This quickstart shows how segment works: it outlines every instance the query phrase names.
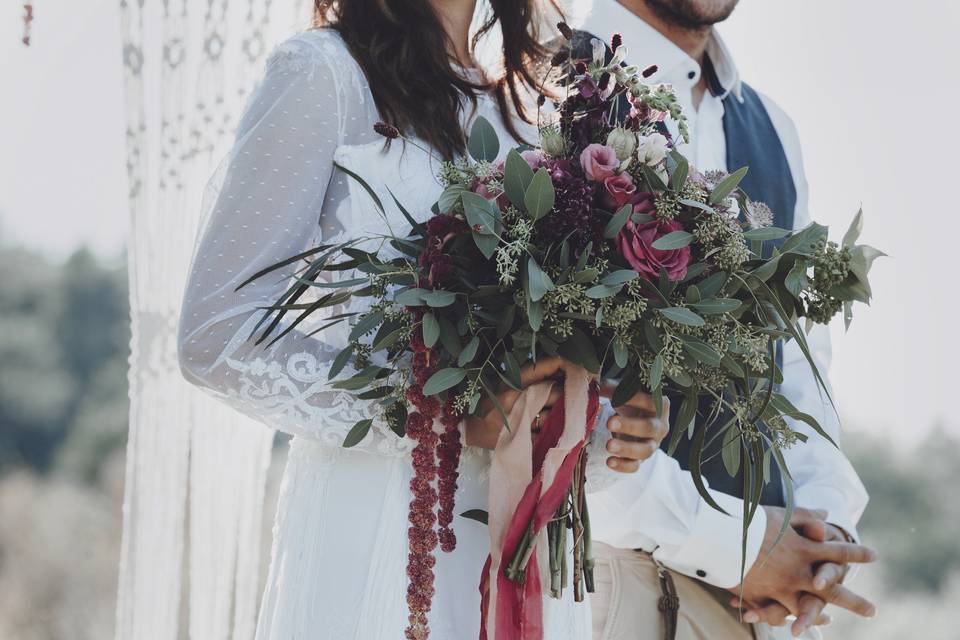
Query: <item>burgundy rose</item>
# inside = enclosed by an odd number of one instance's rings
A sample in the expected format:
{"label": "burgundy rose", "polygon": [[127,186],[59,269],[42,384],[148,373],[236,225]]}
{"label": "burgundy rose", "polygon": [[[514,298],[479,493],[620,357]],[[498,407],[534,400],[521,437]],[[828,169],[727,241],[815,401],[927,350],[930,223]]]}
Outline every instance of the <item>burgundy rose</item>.
{"label": "burgundy rose", "polygon": [[624,172],[607,178],[603,181],[605,188],[605,192],[603,195],[603,204],[614,209],[618,209],[628,203],[635,204],[638,200],[638,194],[636,194],[636,187],[630,175]]}
{"label": "burgundy rose", "polygon": [[581,165],[586,175],[591,179],[599,182],[613,175],[620,163],[615,152],[611,147],[602,144],[594,143],[587,146],[581,154],[580,159]]}
{"label": "burgundy rose", "polygon": [[637,272],[650,278],[658,278],[661,268],[665,269],[669,280],[676,281],[685,278],[690,260],[690,247],[668,250],[660,250],[652,247],[653,243],[659,238],[673,231],[682,230],[682,226],[678,221],[654,220],[637,226],[629,220],[616,238],[617,247],[628,262]]}

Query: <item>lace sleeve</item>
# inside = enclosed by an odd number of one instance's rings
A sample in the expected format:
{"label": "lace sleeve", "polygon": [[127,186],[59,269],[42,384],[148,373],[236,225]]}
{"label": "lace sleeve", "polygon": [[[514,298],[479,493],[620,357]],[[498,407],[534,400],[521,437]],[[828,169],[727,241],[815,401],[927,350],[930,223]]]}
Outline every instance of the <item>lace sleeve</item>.
{"label": "lace sleeve", "polygon": [[[270,347],[249,340],[263,313],[262,307],[274,303],[287,288],[295,266],[265,276],[237,291],[237,286],[258,271],[344,233],[350,193],[345,177],[334,170],[333,157],[340,145],[370,143],[376,112],[361,72],[336,32],[321,30],[301,34],[281,45],[268,61],[265,76],[251,98],[238,129],[235,145],[207,190],[204,231],[200,234],[184,295],[178,336],[179,360],[185,377],[255,418],[285,432],[338,444],[356,421],[375,417],[374,405],[328,387],[329,364],[347,341],[347,327],[336,326],[307,337],[313,326],[300,325]],[[403,453],[407,444],[377,421],[363,446],[387,453]],[[342,313],[344,308],[331,308],[327,315]]]}

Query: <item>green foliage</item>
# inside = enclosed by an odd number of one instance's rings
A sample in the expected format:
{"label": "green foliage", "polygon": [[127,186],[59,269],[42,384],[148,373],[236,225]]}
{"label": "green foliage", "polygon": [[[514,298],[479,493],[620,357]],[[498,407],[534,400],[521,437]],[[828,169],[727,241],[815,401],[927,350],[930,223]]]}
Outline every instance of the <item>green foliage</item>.
{"label": "green foliage", "polygon": [[0,473],[23,465],[45,473],[59,466],[82,480],[93,480],[105,455],[124,441],[128,407],[126,378],[129,331],[126,271],[101,265],[88,251],[81,249],[60,266],[22,249],[0,249],[0,270],[6,276],[0,284]]}
{"label": "green foliage", "polygon": [[957,543],[957,532],[960,528],[960,503],[956,498],[956,488],[960,483],[960,440],[936,429],[922,442],[917,442],[907,449],[892,446],[888,439],[858,433],[856,437],[847,437],[843,444],[870,495],[870,502],[859,526],[860,533],[866,542],[879,548],[881,566],[891,590],[903,593],[914,593],[918,591],[936,592],[945,587],[947,580],[960,570],[960,547]]}

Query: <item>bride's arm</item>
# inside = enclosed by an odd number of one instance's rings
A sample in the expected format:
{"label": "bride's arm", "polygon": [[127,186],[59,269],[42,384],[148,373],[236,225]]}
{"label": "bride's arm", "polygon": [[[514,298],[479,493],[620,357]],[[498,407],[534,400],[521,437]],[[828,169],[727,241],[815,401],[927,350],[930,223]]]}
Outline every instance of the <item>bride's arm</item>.
{"label": "bride's arm", "polygon": [[366,142],[374,115],[369,101],[362,98],[362,76],[334,33],[309,32],[284,43],[271,57],[262,83],[251,98],[238,130],[235,144],[219,175],[208,189],[206,224],[199,238],[184,295],[178,335],[179,360],[185,378],[217,395],[246,413],[280,430],[338,442],[354,422],[367,417],[371,407],[329,389],[326,383],[330,361],[346,343],[345,333],[335,328],[309,337],[294,330],[271,346],[257,345],[249,338],[263,315],[262,307],[273,304],[287,288],[296,265],[269,274],[238,290],[237,286],[258,271],[301,252],[339,231],[334,210],[347,191],[343,177],[334,171],[333,156],[339,144]]}

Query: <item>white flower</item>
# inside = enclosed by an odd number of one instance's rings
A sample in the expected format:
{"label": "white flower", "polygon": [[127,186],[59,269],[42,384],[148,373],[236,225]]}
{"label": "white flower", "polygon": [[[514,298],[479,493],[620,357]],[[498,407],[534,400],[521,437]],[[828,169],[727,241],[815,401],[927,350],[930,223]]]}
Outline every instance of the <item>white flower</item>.
{"label": "white flower", "polygon": [[666,157],[668,150],[668,143],[666,137],[659,133],[654,133],[648,136],[637,135],[637,149],[638,159],[642,162],[648,165],[653,166],[659,163]]}
{"label": "white flower", "polygon": [[622,62],[627,59],[629,51],[628,51],[627,47],[621,44],[614,53],[612,58],[608,66],[617,66]]}
{"label": "white flower", "polygon": [[622,161],[631,157],[635,150],[637,145],[637,138],[633,132],[618,126],[609,133],[606,141],[606,145],[612,148],[615,152],[618,159]]}
{"label": "white flower", "polygon": [[606,46],[604,42],[594,37],[591,41],[593,57],[593,62],[598,66],[603,66],[606,58]]}

